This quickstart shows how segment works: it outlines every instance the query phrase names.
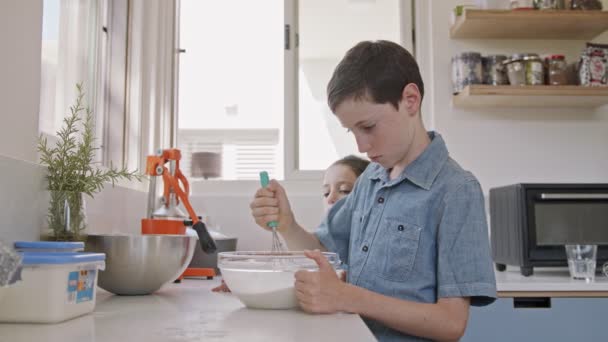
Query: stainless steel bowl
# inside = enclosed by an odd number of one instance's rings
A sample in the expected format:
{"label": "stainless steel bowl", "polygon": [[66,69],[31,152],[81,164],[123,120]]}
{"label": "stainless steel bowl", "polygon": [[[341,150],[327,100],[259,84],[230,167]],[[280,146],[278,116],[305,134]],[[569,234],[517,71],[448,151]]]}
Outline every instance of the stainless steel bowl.
{"label": "stainless steel bowl", "polygon": [[195,236],[177,235],[104,235],[90,234],[87,238],[84,251],[106,253],[106,270],[99,273],[98,286],[110,292],[121,295],[143,295],[152,293],[160,289],[163,285],[172,282],[182,274],[192,259],[198,240]]}

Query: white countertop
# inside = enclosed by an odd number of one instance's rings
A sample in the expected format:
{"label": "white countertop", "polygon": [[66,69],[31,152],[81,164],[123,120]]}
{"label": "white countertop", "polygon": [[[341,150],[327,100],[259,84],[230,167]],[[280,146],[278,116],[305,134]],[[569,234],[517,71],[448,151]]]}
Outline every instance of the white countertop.
{"label": "white countertop", "polygon": [[214,293],[209,290],[220,283],[217,277],[213,280],[193,279],[186,280],[179,284],[168,285],[153,295],[141,296],[116,296],[102,290],[97,290],[97,304],[93,313],[58,324],[0,324],[0,340],[15,342],[35,341],[54,342],[112,342],[143,341],[147,342],[224,341],[307,341],[375,341],[376,339],[358,315],[341,313],[329,315],[310,315],[298,310],[251,310],[246,308],[232,294]]}
{"label": "white countertop", "polygon": [[574,292],[581,292],[579,296],[584,296],[593,292],[606,292],[604,296],[608,297],[608,278],[601,273],[597,273],[593,282],[587,283],[585,281],[572,279],[569,274],[568,268],[534,268],[534,274],[528,277],[522,276],[518,267],[509,267],[503,272],[495,271],[498,295],[502,292],[568,292],[572,294]]}

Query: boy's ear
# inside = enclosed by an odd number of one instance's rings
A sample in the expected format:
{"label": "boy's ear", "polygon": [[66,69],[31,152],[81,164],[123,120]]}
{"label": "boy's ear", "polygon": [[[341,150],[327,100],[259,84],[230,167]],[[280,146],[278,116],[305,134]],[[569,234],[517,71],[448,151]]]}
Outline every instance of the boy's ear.
{"label": "boy's ear", "polygon": [[402,93],[402,97],[401,101],[400,106],[405,106],[407,113],[413,116],[417,114],[419,111],[421,103],[421,95],[417,85],[413,83],[408,83],[404,88]]}

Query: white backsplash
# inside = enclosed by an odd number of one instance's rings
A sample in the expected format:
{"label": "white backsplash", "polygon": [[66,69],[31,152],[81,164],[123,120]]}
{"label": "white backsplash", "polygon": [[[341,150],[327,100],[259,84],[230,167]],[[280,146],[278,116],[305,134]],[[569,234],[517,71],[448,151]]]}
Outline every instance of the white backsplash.
{"label": "white backsplash", "polygon": [[[46,188],[45,169],[40,165],[3,156],[0,156],[0,236],[0,240],[10,244],[17,240],[38,240],[43,229],[46,225],[46,215],[49,198]],[[238,237],[238,250],[263,250],[271,248],[271,234],[256,225],[250,213],[249,204],[253,194],[245,194],[241,196],[223,196],[219,195],[201,196],[192,196],[191,203],[198,215],[209,216],[211,224],[210,228],[232,237]],[[140,234],[140,220],[146,215],[147,193],[123,187],[108,185],[92,199],[87,197],[88,233],[117,233]],[[298,194],[290,197],[292,207],[300,224],[311,230],[315,228],[321,219],[322,205],[318,194],[308,196]]]}
{"label": "white backsplash", "polygon": [[48,201],[48,196],[45,190],[45,169],[39,165],[0,155],[0,201],[0,240],[9,243],[18,240],[37,240],[40,235],[40,229],[45,221]]}

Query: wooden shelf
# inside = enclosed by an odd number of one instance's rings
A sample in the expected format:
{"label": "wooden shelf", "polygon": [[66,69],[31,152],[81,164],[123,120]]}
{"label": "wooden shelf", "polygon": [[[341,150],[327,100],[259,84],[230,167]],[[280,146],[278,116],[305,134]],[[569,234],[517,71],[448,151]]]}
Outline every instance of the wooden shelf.
{"label": "wooden shelf", "polygon": [[458,94],[453,96],[453,106],[459,108],[520,107],[539,107],[592,108],[608,104],[608,87],[587,87],[570,85],[566,86],[552,86],[548,85],[534,86],[515,86],[505,85],[501,86],[483,85],[468,85],[463,91]]}
{"label": "wooden shelf", "polygon": [[487,10],[465,9],[463,14],[459,16],[450,30],[450,38],[531,39],[553,39],[590,40],[608,29],[608,11],[549,10],[521,10],[517,11],[505,10]]}

